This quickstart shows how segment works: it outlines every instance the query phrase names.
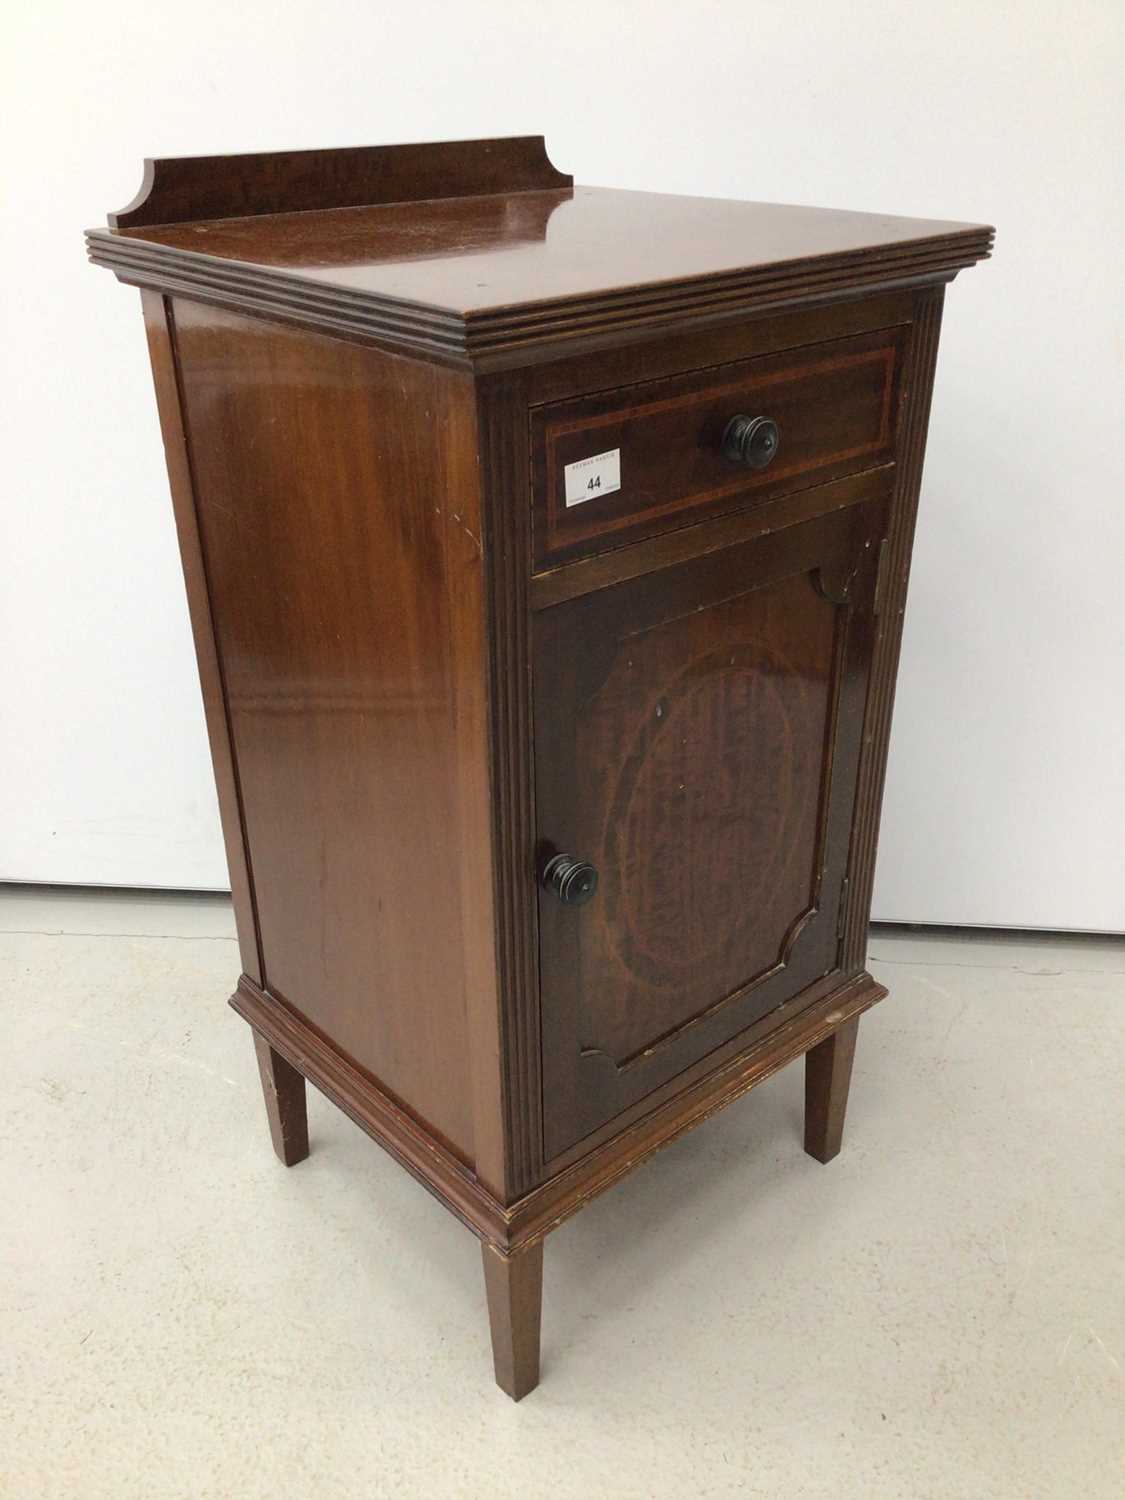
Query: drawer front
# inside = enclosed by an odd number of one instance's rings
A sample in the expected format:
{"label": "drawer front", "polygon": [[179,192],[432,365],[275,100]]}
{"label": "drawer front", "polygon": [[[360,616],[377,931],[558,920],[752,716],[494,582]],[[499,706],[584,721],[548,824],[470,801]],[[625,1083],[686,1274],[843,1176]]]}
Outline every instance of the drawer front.
{"label": "drawer front", "polygon": [[[896,327],[535,408],[532,414],[534,560],[538,571],[698,520],[735,510],[885,463],[893,459],[898,378],[905,327]],[[723,455],[723,433],[736,415],[772,418],[780,433],[775,455],[767,466],[756,470]]]}

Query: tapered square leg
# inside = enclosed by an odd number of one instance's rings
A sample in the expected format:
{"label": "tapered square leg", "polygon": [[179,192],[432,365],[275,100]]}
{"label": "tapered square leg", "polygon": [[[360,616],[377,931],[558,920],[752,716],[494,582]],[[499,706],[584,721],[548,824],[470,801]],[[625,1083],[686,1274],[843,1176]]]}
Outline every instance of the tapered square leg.
{"label": "tapered square leg", "polygon": [[805,1056],[805,1151],[824,1164],[832,1160],[840,1151],[859,1021],[858,1016],[843,1025],[828,1038],[809,1050]]}
{"label": "tapered square leg", "polygon": [[543,1246],[541,1242],[512,1256],[506,1255],[487,1243],[481,1243],[496,1383],[516,1402],[535,1388],[539,1381]]}
{"label": "tapered square leg", "polygon": [[254,1041],[272,1143],[279,1159],[287,1166],[292,1166],[306,1158],[309,1153],[305,1078],[255,1030]]}

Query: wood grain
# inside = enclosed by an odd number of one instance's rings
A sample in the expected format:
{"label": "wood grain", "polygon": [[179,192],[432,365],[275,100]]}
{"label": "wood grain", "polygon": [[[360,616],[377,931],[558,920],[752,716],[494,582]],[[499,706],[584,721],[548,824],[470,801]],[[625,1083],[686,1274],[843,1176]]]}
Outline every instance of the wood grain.
{"label": "wood grain", "polygon": [[199,676],[232,895],[242,971],[261,984],[263,969],[251,870],[244,829],[242,798],[203,549],[200,536],[194,476],[185,432],[179,374],[174,347],[171,302],[155,293],[143,292],[142,305]]}
{"label": "wood grain", "polygon": [[595,1148],[582,1150],[569,1165],[556,1164],[552,1175],[509,1209],[506,1216],[508,1243],[512,1248],[541,1238],[672,1141],[729,1105],[827,1037],[848,1019],[861,1014],[887,995],[886,989],[865,972],[846,979],[835,973],[813,986],[794,1002],[763,1022],[756,1037],[750,1032],[736,1052],[678,1079],[645,1108],[638,1108],[629,1122]]}
{"label": "wood grain", "polygon": [[840,1152],[859,1023],[858,1017],[854,1017],[806,1054],[805,1122],[805,1151],[824,1164],[830,1161]]}
{"label": "wood grain", "polygon": [[672,564],[724,550],[726,547],[828,514],[866,500],[890,497],[896,473],[892,462],[879,468],[771,500],[712,519],[705,519],[682,527],[674,526],[622,548],[574,560],[533,576],[530,588],[530,606],[536,610],[545,609],[608,586],[657,571]]}
{"label": "wood grain", "polygon": [[[462,158],[499,161],[509,148],[504,142],[448,143],[442,147],[398,148],[388,196],[406,192],[403,182],[431,182],[447,159],[449,187],[420,189],[416,201],[371,201],[381,148],[366,148],[352,159],[314,152],[307,197],[296,197],[302,169],[277,166],[290,155],[222,159],[155,171],[147,200],[116,217],[116,227],[87,232],[89,256],[133,284],[380,343],[483,369],[511,368],[706,321],[718,325],[757,311],[949,279],[990,252],[993,231],[987,226],[585,187],[572,190],[559,175],[544,189],[541,139],[528,137],[520,146],[529,163],[516,191],[502,189],[483,167],[475,179]],[[529,198],[538,190],[540,201],[530,212],[539,229],[528,230]],[[153,220],[156,213],[173,215],[176,223]]]}
{"label": "wood grain", "polygon": [[[175,343],[227,708],[241,779],[243,812],[264,958],[263,984],[292,1004],[470,1163],[475,1157],[467,988],[471,981],[487,1001],[490,966],[479,959],[479,899],[491,891],[490,850],[479,838],[487,815],[487,765],[483,708],[482,569],[473,392],[463,376],[334,341],[307,338],[190,304],[176,304]],[[428,409],[439,444],[414,420]]]}
{"label": "wood grain", "polygon": [[505,1247],[509,1242],[507,1210],[461,1158],[380,1087],[377,1083],[291,1007],[243,974],[228,1003],[280,1055],[384,1149],[478,1236]]}
{"label": "wood grain", "polygon": [[305,1079],[281,1054],[273,1049],[265,1038],[254,1032],[254,1043],[271,1139],[276,1155],[285,1166],[293,1166],[309,1155],[309,1146]]}
{"label": "wood grain", "polygon": [[481,1245],[496,1382],[514,1401],[519,1401],[539,1384],[543,1248],[541,1240],[511,1256],[486,1243]]}
{"label": "wood grain", "polygon": [[526,392],[522,379],[512,376],[478,380],[478,421],[489,628],[490,754],[492,785],[492,841],[496,887],[496,978],[503,1065],[506,1202],[520,1196],[539,1178],[542,1162],[540,1047],[537,998],[538,980],[534,874],[535,830],[529,628],[530,518],[527,490],[528,457]]}
{"label": "wood grain", "polygon": [[253,217],[394,203],[565,188],[573,179],[555,169],[547,159],[542,135],[441,143],[404,144],[252,154],[146,159],[141,190],[127,207],[106,217],[110,227],[120,229],[173,224],[197,220]]}
{"label": "wood grain", "polygon": [[593,862],[600,885],[590,904],[566,908],[550,890],[539,893],[540,999],[545,1152],[553,1158],[834,967],[871,646],[876,564],[884,520],[882,506],[868,502],[538,612],[534,622],[537,854],[540,869],[556,851]]}
{"label": "wood grain", "polygon": [[902,389],[896,486],[890,516],[882,593],[863,739],[864,749],[857,788],[842,955],[844,970],[861,966],[865,959],[879,825],[910,564],[917,514],[943,304],[943,289],[938,287],[919,294]]}
{"label": "wood grain", "polygon": [[643,338],[621,340],[596,349],[561,354],[549,362],[532,363],[527,372],[528,401],[534,407],[594,393],[712,369],[774,353],[820,344],[828,340],[901,327],[913,321],[913,296],[908,290],[881,294],[839,295],[782,311],[769,308],[752,311],[736,319],[716,322],[707,318],[685,329],[656,329]]}
{"label": "wood grain", "polygon": [[[893,456],[896,373],[903,329],[890,329],[752,360],[537,408],[532,421],[535,561],[539,569],[664,533],[678,525],[742,508],[886,463]],[[770,416],[781,428],[778,454],[769,467],[756,471],[731,462],[722,452],[722,437],[728,421],[737,414]],[[565,466],[610,450],[618,452],[621,480],[620,490],[568,505],[565,493]]]}
{"label": "wood grain", "polygon": [[826,1038],[851,1016],[858,1015],[885,997],[887,990],[865,972],[847,979],[838,974],[827,976],[739,1040],[651,1097],[599,1143],[587,1146],[536,1187],[504,1205],[455,1157],[296,1013],[244,975],[230,1001],[231,1006],[284,1057],[480,1238],[508,1252],[537,1241],[677,1137],[722,1109]]}
{"label": "wood grain", "polygon": [[[230,1004],[253,1028],[273,1144],[287,1164],[306,1154],[305,1079],[317,1086],[482,1240],[497,1381],[517,1400],[537,1382],[543,1237],[660,1148],[800,1056],[806,1056],[806,1149],[827,1161],[840,1147],[858,1017],[887,992],[863,968],[880,805],[944,284],[991,249],[989,227],[572,187],[529,139],[154,162],[139,201],[88,237],[91,258],[141,288],[235,903],[243,974]],[[783,447],[770,470],[732,473],[717,455],[719,429],[735,406],[780,420]],[[622,450],[626,480],[614,501],[568,514],[558,492],[565,464],[611,445]],[[602,885],[589,906],[566,908],[537,881],[546,856],[564,851],[597,863]]]}

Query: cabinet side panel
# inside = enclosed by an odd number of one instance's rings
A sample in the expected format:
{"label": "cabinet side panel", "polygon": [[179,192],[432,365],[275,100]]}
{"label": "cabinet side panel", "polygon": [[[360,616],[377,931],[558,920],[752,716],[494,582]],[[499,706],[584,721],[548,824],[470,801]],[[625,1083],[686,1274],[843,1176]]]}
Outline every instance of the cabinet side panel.
{"label": "cabinet side panel", "polygon": [[251,877],[246,850],[236,769],[232,749],[195,504],[192,470],[186,441],[171,334],[170,305],[158,292],[141,292],[144,316],[200,680],[233,901],[242,969],[261,984],[261,966]]}
{"label": "cabinet side panel", "polygon": [[468,376],[322,336],[305,334],[176,300],[174,336],[201,535],[238,773],[261,939],[264,988],[289,1005],[467,1162],[475,1155],[469,1006],[488,1009],[491,870],[487,830],[479,501],[473,388]]}
{"label": "cabinet side panel", "polygon": [[845,972],[859,972],[865,961],[873,881],[892,714],[906,600],[945,290],[939,286],[915,293],[915,314],[900,397],[899,436],[896,483],[882,566],[885,576],[882,588],[854,816],[848,887],[842,930],[841,962]]}

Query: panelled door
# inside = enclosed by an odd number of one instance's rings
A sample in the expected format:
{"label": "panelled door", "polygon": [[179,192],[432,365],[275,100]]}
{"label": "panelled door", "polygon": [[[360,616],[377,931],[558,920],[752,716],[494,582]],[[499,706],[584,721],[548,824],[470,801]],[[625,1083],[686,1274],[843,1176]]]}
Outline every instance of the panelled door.
{"label": "panelled door", "polygon": [[841,888],[845,877],[872,644],[877,567],[886,511],[882,499],[867,501],[544,608],[535,616],[533,690],[539,889],[540,993],[545,1155],[557,1157],[835,967]]}

